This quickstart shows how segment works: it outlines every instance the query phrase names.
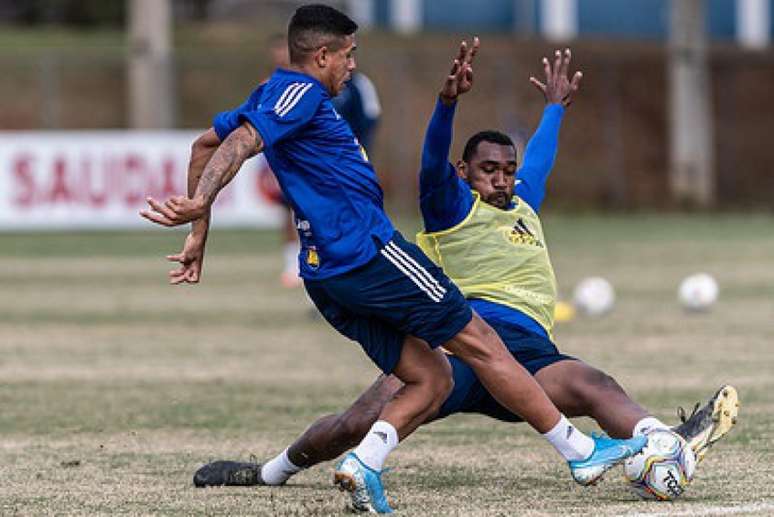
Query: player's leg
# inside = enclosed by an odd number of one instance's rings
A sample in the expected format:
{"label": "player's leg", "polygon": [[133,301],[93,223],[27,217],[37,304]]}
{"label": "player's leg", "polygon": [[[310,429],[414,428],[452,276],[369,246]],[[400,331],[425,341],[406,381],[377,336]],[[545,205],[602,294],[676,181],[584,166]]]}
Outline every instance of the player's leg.
{"label": "player's leg", "polygon": [[646,410],[630,398],[614,378],[582,361],[573,359],[564,359],[548,365],[536,372],[535,377],[551,399],[563,413],[569,416],[588,416],[594,419],[605,432],[615,438],[626,438],[641,434],[652,428],[668,428],[668,426],[655,418]]}
{"label": "player's leg", "polygon": [[607,470],[642,449],[647,441],[642,437],[635,437],[625,441],[612,440],[601,437],[590,437],[579,431],[562,415],[539,384],[522,365],[517,362],[491,327],[475,316],[469,325],[445,347],[471,366],[478,378],[495,400],[511,413],[519,415],[543,435],[568,462],[574,479],[581,484],[586,485],[596,483]]}
{"label": "player's leg", "polygon": [[309,427],[288,449],[288,456],[293,463],[301,468],[307,468],[324,461],[332,460],[360,442],[377,419],[385,406],[399,391],[404,384],[394,375],[382,375],[344,412],[322,417]]}
{"label": "player's leg", "polygon": [[392,512],[384,494],[381,481],[381,475],[386,458],[399,442],[423,423],[436,414],[453,387],[449,363],[441,351],[431,349],[424,341],[408,336],[404,341],[400,358],[393,371],[396,377],[404,384],[382,410],[378,418],[358,446],[339,463],[334,474],[335,483],[343,490],[350,492],[352,504],[356,510],[383,513]]}
{"label": "player's leg", "polygon": [[731,430],[735,424],[738,412],[738,396],[734,387],[726,385],[720,388],[700,410],[697,406],[690,418],[681,413],[682,424],[671,428],[656,418],[629,397],[616,380],[604,372],[578,360],[562,360],[544,367],[534,375],[560,410],[570,416],[591,416],[610,436],[623,437],[643,434],[651,429],[659,428],[672,429],[686,439],[696,456],[697,461],[701,461],[711,446]]}
{"label": "player's leg", "polygon": [[222,460],[212,462],[198,469],[194,476],[194,483],[196,487],[224,486],[282,485],[295,474],[318,463],[336,458],[359,442],[377,419],[386,402],[392,398],[403,385],[395,376],[381,375],[348,409],[341,413],[326,415],[316,421],[296,440],[279,454],[263,464],[251,462],[228,461]]}

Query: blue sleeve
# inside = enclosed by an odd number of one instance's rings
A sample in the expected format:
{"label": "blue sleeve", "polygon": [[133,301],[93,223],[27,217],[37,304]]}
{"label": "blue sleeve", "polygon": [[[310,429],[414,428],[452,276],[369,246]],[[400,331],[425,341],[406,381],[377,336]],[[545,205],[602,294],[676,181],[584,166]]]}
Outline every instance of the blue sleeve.
{"label": "blue sleeve", "polygon": [[546,181],[554,164],[558,143],[558,137],[564,108],[561,104],[549,104],[544,110],[540,125],[526,146],[523,163],[517,174],[517,181],[515,189],[515,193],[532,207],[535,212],[539,212],[545,196]]}
{"label": "blue sleeve", "polygon": [[264,96],[254,110],[239,113],[239,122],[247,121],[259,132],[264,143],[268,147],[272,147],[276,144],[292,136],[309,123],[316,113],[323,99],[323,93],[319,86],[312,83],[299,82],[290,84],[283,88],[279,88],[275,94]]}
{"label": "blue sleeve", "polygon": [[422,156],[420,175],[420,206],[426,232],[434,232],[450,228],[461,222],[469,212],[473,202],[469,187],[457,176],[455,169],[448,160],[452,137],[452,125],[456,104],[446,107],[439,99],[429,124],[425,138]]}
{"label": "blue sleeve", "polygon": [[246,101],[236,108],[232,110],[219,113],[213,118],[212,125],[216,133],[222,142],[227,136],[241,125],[240,115],[253,109],[258,103],[263,87],[262,85],[255,89],[251,94]]}

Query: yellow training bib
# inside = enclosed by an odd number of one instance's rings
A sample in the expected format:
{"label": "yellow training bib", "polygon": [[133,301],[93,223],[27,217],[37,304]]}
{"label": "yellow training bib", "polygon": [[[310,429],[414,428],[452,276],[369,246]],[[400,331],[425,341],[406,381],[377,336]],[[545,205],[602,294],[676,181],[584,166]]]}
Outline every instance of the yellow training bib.
{"label": "yellow training bib", "polygon": [[438,232],[426,233],[421,231],[417,236],[417,244],[450,278],[460,289],[466,298],[483,299],[517,309],[536,320],[550,335],[554,324],[554,307],[557,295],[556,280],[545,243],[542,227],[538,216],[527,203],[514,195],[515,209],[502,210],[482,202],[478,193],[473,191],[474,202],[470,212],[463,221],[454,227]]}

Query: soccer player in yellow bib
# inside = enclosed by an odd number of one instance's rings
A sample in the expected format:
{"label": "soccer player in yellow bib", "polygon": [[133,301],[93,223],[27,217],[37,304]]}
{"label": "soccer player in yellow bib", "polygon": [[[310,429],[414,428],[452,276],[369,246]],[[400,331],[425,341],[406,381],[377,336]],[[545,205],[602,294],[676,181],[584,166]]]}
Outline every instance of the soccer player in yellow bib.
{"label": "soccer player in yellow bib", "polygon": [[[448,162],[454,112],[458,98],[472,87],[472,67],[462,70],[459,63],[470,61],[478,46],[477,40],[470,51],[464,43],[444,84],[426,134],[420,177],[420,202],[425,228],[416,238],[420,247],[457,285],[473,307],[499,335],[515,358],[530,372],[564,415],[592,417],[611,437],[624,438],[640,435],[653,428],[669,428],[632,400],[612,377],[580,360],[560,353],[552,341],[556,283],[538,213],[544,197],[546,180],[554,162],[561,119],[579,85],[582,76],[579,71],[569,80],[570,51],[556,52],[553,65],[544,58],[545,82],[529,79],[545,96],[546,106],[541,123],[526,148],[520,168],[516,148],[508,136],[498,131],[484,131],[471,136],[456,167]],[[383,407],[403,386],[396,377],[383,375],[345,412],[320,418],[296,442],[265,464],[219,461],[204,466],[193,476],[196,486],[227,485],[282,485],[296,472],[320,462],[333,459],[363,439]],[[520,422],[521,418],[502,407],[486,390],[467,363],[449,355],[454,381],[454,389],[432,421],[457,413],[478,413],[509,422]],[[734,388],[725,386],[703,407],[674,430],[688,440],[700,460],[710,445],[726,434],[735,421],[737,398]]]}

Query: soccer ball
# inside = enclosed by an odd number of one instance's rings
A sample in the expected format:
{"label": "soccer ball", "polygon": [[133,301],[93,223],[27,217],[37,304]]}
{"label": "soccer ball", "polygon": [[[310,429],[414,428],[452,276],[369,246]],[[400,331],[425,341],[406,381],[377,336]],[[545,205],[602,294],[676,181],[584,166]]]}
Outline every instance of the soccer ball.
{"label": "soccer ball", "polygon": [[714,278],[710,275],[705,273],[699,273],[687,277],[682,281],[679,287],[678,294],[679,301],[685,309],[692,311],[700,311],[707,310],[716,302],[718,295],[718,285]]}
{"label": "soccer ball", "polygon": [[681,496],[692,479],[695,471],[696,461],[694,454],[684,439],[672,431],[664,429],[656,429],[646,433],[648,442],[641,452],[626,460],[624,464],[624,472],[632,491],[643,499],[666,500],[673,500]]}
{"label": "soccer ball", "polygon": [[590,316],[599,316],[611,310],[615,301],[615,294],[612,286],[606,279],[599,277],[588,277],[579,282],[574,291],[573,301],[578,310],[583,313]]}

